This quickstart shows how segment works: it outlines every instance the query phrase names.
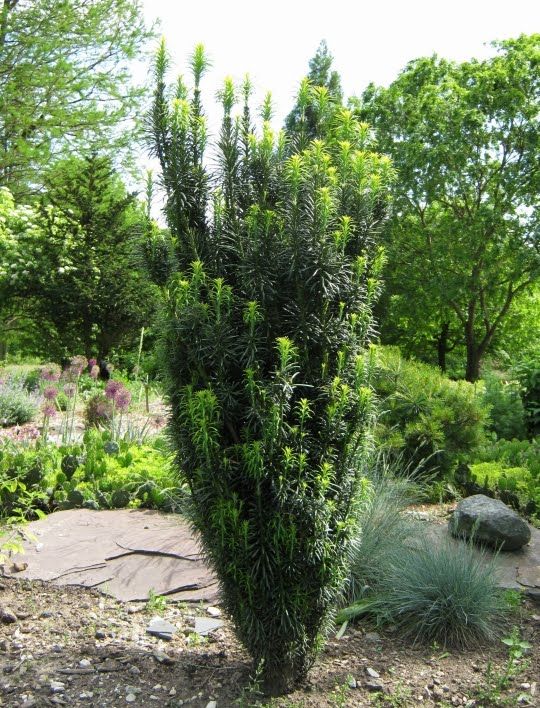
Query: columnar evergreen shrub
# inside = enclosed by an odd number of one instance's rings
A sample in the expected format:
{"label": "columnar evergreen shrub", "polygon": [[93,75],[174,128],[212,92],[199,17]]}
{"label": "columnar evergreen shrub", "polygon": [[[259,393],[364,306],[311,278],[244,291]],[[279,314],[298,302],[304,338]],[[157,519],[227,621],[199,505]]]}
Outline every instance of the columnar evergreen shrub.
{"label": "columnar evergreen shrub", "polygon": [[239,118],[233,115],[237,91],[229,79],[222,90],[223,122],[214,153],[216,169],[210,174],[205,158],[206,130],[201,105],[200,81],[207,65],[201,46],[191,59],[195,87],[190,92],[181,79],[170,92],[166,87],[167,54],[162,45],[156,60],[156,84],[151,123],[154,150],[160,160],[167,197],[166,211],[179,269],[168,279],[163,327],[163,348],[166,389],[172,412],[170,427],[181,475],[191,490],[191,519],[220,582],[222,601],[241,639],[261,671],[267,692],[285,692],[306,674],[316,655],[346,574],[361,460],[368,444],[373,411],[368,342],[372,327],[372,305],[378,293],[382,254],[376,245],[378,231],[386,215],[387,189],[393,173],[388,160],[374,152],[370,130],[345,110],[338,112],[327,141],[313,141],[301,154],[292,154],[285,134],[272,132],[270,98],[264,103],[262,132],[255,134],[249,106],[251,87],[247,79],[241,89],[243,104]]}

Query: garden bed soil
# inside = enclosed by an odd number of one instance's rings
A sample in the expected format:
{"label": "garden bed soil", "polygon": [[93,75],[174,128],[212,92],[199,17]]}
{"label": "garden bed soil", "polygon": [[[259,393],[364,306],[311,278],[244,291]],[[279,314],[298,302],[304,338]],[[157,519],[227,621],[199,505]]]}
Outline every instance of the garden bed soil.
{"label": "garden bed soil", "polygon": [[[216,609],[200,604],[169,604],[164,608],[136,603],[121,603],[94,590],[71,587],[56,587],[43,582],[4,577],[1,581],[0,602],[4,619],[0,624],[0,706],[120,706],[127,705],[205,708],[213,700],[217,708],[257,705],[258,698],[251,681],[249,659],[236,640],[228,622],[205,638],[193,632],[195,616],[216,615]],[[540,674],[540,607],[526,601],[511,621],[533,648],[520,665],[520,670],[498,697],[490,688],[508,660],[508,648],[500,642],[470,651],[447,651],[440,647],[413,647],[391,632],[378,630],[366,624],[348,628],[342,638],[331,637],[304,685],[287,697],[276,699],[268,705],[310,708],[372,706],[441,706],[538,705],[537,681]],[[178,628],[169,642],[146,633],[148,622],[156,611]]]}

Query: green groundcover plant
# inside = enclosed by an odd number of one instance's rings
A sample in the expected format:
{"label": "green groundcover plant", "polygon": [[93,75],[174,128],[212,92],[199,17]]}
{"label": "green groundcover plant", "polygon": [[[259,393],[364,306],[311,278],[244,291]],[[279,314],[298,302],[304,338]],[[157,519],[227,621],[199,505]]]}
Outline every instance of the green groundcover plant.
{"label": "green groundcover plant", "polygon": [[182,506],[183,493],[172,465],[172,459],[168,443],[161,437],[142,444],[134,444],[128,441],[112,441],[109,431],[87,430],[81,443],[58,446],[50,443],[16,442],[7,439],[0,443],[0,514],[2,518],[32,519],[41,514],[60,509],[83,507],[92,509],[128,507],[156,508],[165,511],[179,511]]}
{"label": "green groundcover plant", "polygon": [[[168,58],[162,45],[156,60],[154,101],[150,119],[153,150],[160,161],[167,198],[166,210],[178,269],[168,277],[163,325],[163,354],[166,394],[172,410],[170,430],[181,475],[191,492],[190,517],[219,580],[222,600],[239,636],[253,658],[267,693],[283,693],[304,677],[319,650],[346,573],[360,474],[359,460],[364,456],[373,417],[371,359],[367,346],[372,327],[371,308],[378,294],[382,255],[377,246],[377,233],[386,216],[388,187],[393,175],[389,161],[375,152],[370,129],[345,109],[332,114],[325,141],[295,141],[306,149],[296,154],[285,133],[274,134],[270,126],[271,104],[267,97],[262,110],[263,130],[256,133],[252,125],[249,80],[243,83],[239,118],[234,113],[238,91],[228,79],[220,93],[224,119],[214,152],[215,171],[209,173],[205,157],[206,126],[201,107],[200,82],[208,63],[200,46],[190,58],[194,82],[192,91],[180,80],[169,90],[165,83]],[[300,128],[308,106],[324,121],[325,91],[304,86],[300,102]]]}

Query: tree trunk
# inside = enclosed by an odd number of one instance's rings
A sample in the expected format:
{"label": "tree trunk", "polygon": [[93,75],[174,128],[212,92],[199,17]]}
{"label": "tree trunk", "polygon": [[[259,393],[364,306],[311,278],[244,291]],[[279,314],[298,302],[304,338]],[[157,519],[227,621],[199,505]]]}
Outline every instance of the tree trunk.
{"label": "tree trunk", "polygon": [[478,348],[472,343],[467,342],[467,349],[466,372],[465,379],[472,383],[476,382],[480,377],[480,372],[481,354]]}
{"label": "tree trunk", "polygon": [[466,348],[466,366],[465,379],[472,383],[478,380],[480,376],[480,363],[484,350],[477,342],[475,334],[475,301],[470,301],[468,307],[468,317],[464,323],[464,336]]}
{"label": "tree trunk", "polygon": [[442,372],[446,372],[447,367],[446,360],[446,356],[448,349],[448,339],[450,324],[446,322],[442,324],[441,329],[436,341],[437,345],[438,365]]}

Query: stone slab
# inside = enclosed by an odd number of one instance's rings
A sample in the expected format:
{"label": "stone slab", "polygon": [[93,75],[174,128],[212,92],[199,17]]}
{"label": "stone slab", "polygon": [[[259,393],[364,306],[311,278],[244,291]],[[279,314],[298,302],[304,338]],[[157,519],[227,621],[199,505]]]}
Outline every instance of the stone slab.
{"label": "stone slab", "polygon": [[76,585],[95,588],[122,601],[144,601],[148,599],[150,590],[178,601],[203,601],[214,602],[217,598],[217,581],[204,562],[197,542],[188,524],[178,515],[167,515],[151,510],[132,510],[128,509],[99,511],[77,509],[56,512],[43,519],[27,524],[23,530],[26,537],[25,553],[14,557],[13,561],[28,564],[23,571],[16,573],[16,577],[43,580],[59,585]]}

